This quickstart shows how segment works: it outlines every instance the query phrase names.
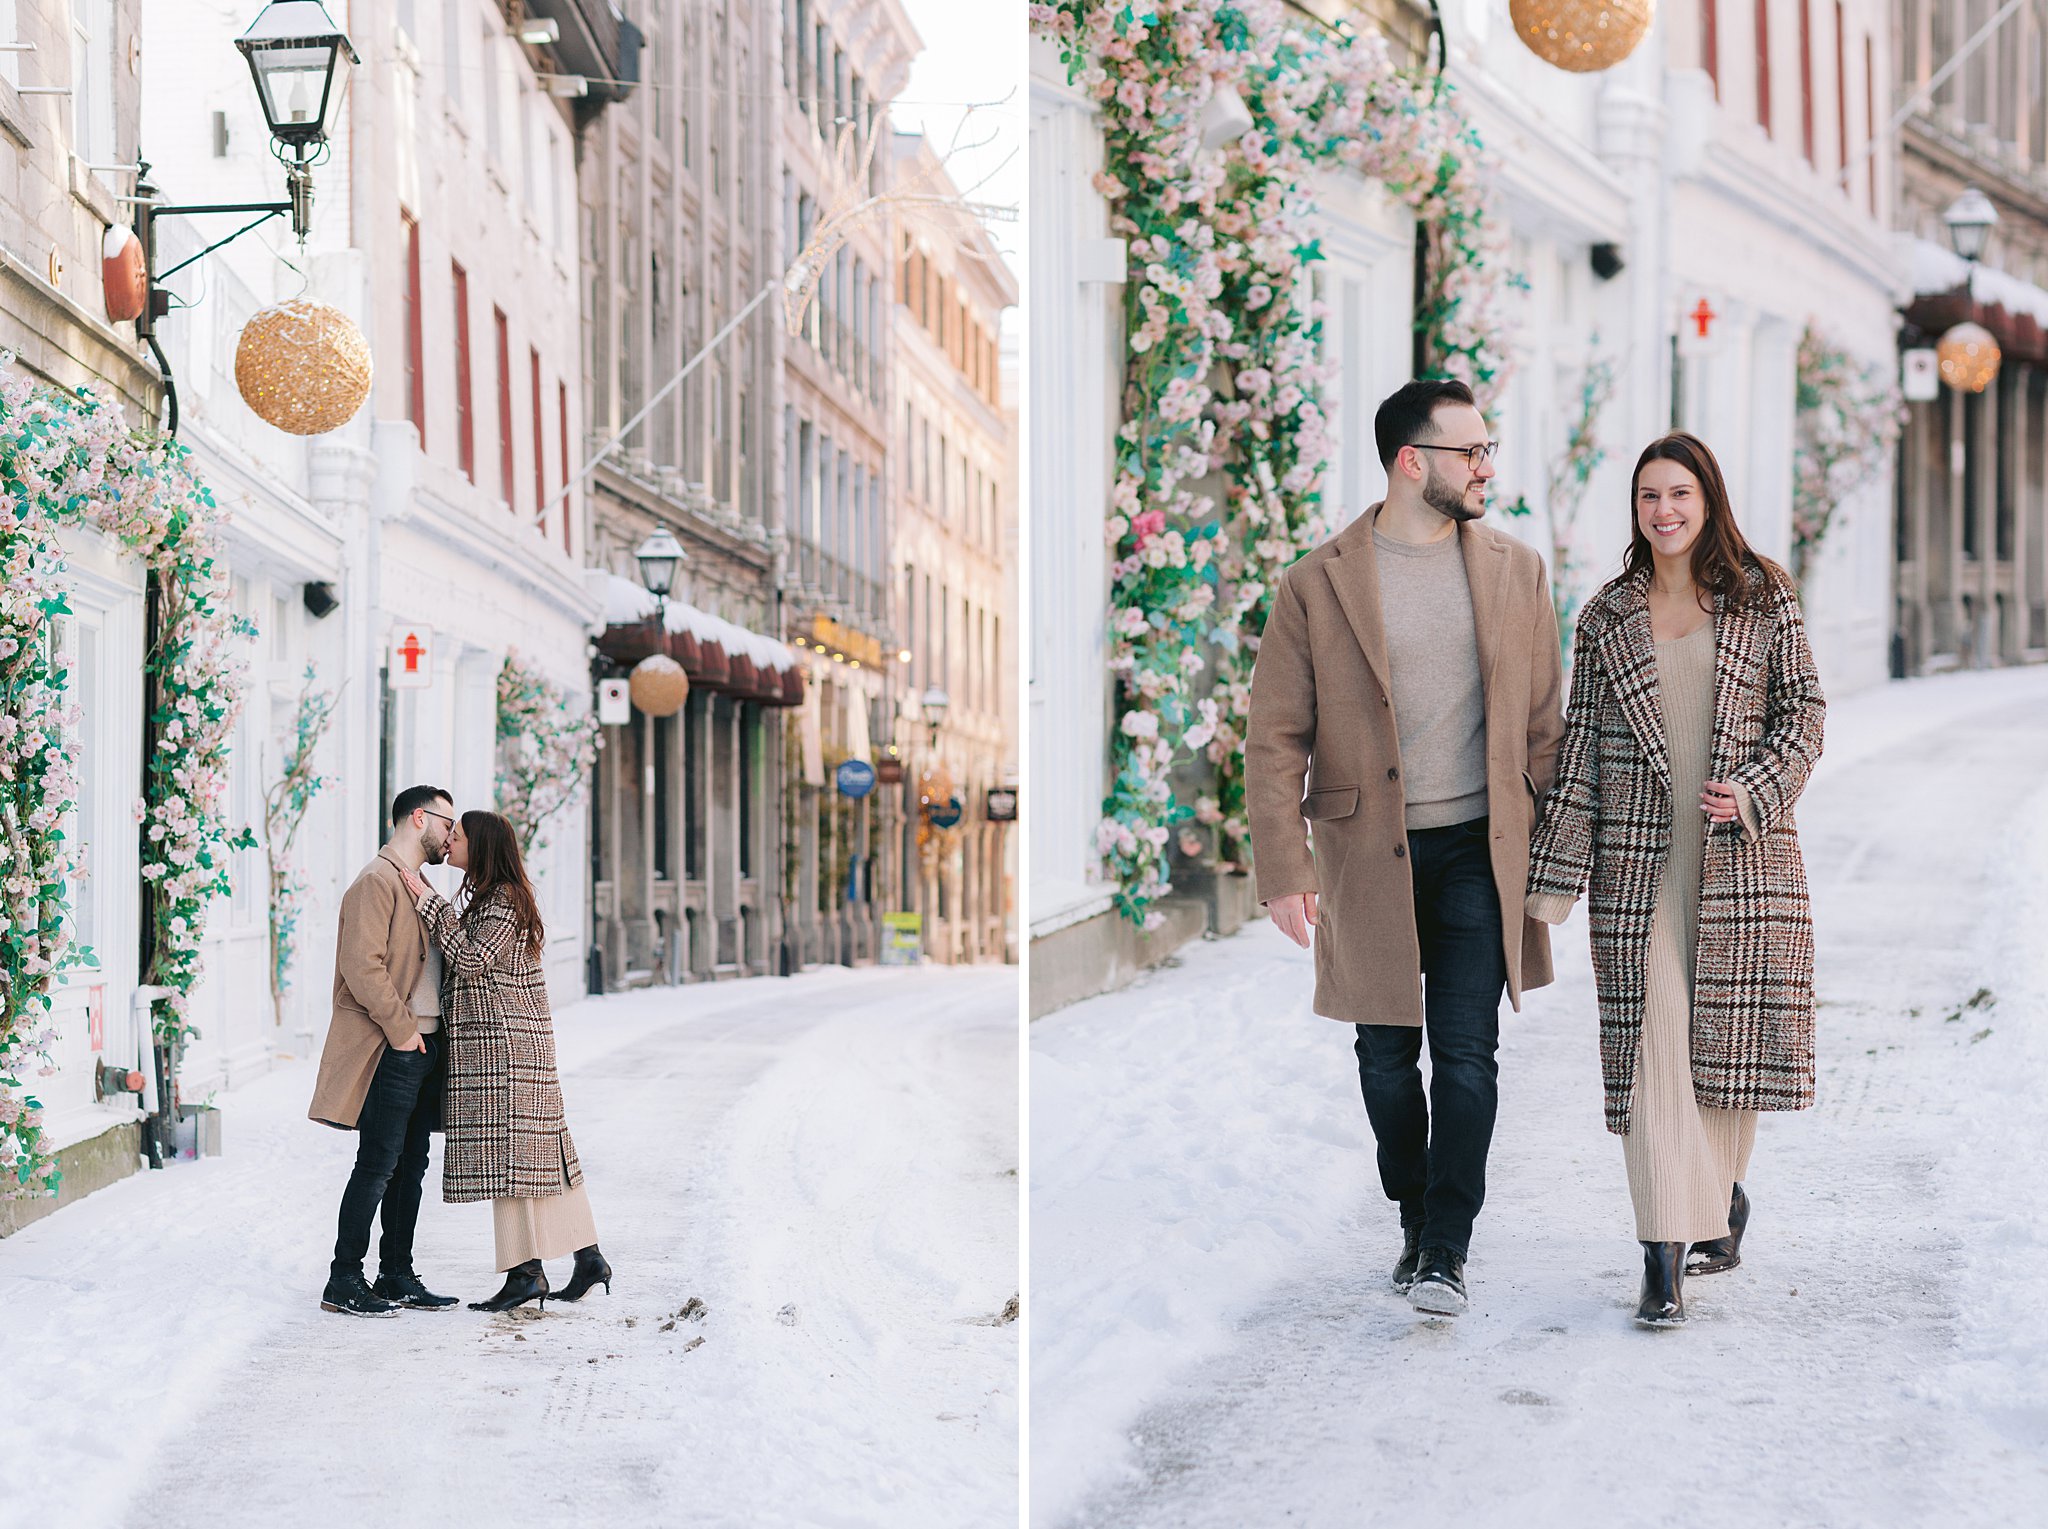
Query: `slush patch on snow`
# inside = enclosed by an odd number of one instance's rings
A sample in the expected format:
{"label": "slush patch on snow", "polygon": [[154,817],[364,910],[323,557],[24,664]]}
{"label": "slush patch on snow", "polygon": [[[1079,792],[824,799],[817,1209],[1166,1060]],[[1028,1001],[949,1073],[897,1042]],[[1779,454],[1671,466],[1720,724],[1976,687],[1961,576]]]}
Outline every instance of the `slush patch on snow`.
{"label": "slush patch on snow", "polygon": [[797,1308],[794,1303],[787,1303],[777,1311],[776,1318],[777,1322],[787,1326],[797,1326],[799,1318]]}

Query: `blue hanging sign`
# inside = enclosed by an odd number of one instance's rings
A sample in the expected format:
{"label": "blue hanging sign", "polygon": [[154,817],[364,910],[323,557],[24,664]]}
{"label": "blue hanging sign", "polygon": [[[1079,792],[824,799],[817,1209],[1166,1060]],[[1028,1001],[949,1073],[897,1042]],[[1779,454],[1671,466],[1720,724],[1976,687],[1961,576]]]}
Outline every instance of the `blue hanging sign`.
{"label": "blue hanging sign", "polygon": [[940,829],[949,829],[959,825],[964,814],[964,808],[959,796],[951,796],[944,804],[934,803],[928,809],[928,819],[933,826]]}
{"label": "blue hanging sign", "polygon": [[861,760],[847,760],[838,766],[835,776],[837,790],[844,796],[855,799],[864,798],[872,791],[876,783],[876,772],[870,764]]}

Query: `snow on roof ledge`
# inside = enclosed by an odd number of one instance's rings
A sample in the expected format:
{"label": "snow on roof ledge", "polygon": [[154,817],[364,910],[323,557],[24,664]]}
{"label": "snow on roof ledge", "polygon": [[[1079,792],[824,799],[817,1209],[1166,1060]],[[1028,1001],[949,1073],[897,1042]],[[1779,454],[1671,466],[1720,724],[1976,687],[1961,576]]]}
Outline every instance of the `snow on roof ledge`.
{"label": "snow on roof ledge", "polygon": [[[789,647],[782,642],[707,613],[679,600],[668,600],[664,627],[671,633],[687,633],[701,641],[716,642],[727,654],[744,655],[758,667],[784,672],[797,668],[797,660]],[[633,624],[653,615],[657,598],[642,586],[622,576],[610,574],[607,583],[604,619],[608,625]]]}
{"label": "snow on roof ledge", "polygon": [[1926,296],[1952,292],[1969,280],[1972,294],[1979,302],[1998,305],[2014,315],[2027,315],[2048,326],[2048,291],[1993,267],[1978,265],[1973,272],[1969,262],[1933,241],[1915,238],[1911,246],[1912,275],[1915,295]]}

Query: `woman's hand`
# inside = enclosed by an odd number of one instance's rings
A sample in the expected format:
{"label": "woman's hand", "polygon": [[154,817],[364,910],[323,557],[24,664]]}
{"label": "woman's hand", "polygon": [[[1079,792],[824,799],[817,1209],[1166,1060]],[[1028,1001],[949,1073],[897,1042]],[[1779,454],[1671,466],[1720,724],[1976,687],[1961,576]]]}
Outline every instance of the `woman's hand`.
{"label": "woman's hand", "polygon": [[1736,793],[1729,782],[1709,781],[1704,784],[1701,796],[1701,808],[1711,822],[1725,824],[1735,821],[1738,815]]}
{"label": "woman's hand", "polygon": [[413,898],[417,907],[422,906],[433,890],[415,873],[400,866],[401,876],[409,893]]}

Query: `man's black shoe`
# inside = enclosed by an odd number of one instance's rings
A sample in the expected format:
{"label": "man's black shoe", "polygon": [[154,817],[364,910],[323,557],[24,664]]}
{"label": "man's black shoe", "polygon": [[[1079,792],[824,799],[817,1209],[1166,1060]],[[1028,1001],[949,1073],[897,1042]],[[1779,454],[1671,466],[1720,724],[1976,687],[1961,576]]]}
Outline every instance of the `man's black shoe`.
{"label": "man's black shoe", "polygon": [[1421,1259],[1420,1226],[1403,1227],[1403,1241],[1401,1254],[1392,1272],[1392,1286],[1399,1293],[1407,1293],[1415,1282]]}
{"label": "man's black shoe", "polygon": [[425,1287],[414,1271],[408,1268],[397,1272],[384,1271],[371,1288],[376,1296],[395,1304],[416,1309],[433,1310],[449,1308],[458,1304],[458,1298],[434,1294]]}
{"label": "man's black shoe", "polygon": [[399,1307],[375,1294],[366,1283],[359,1270],[345,1275],[331,1275],[322,1294],[321,1308],[328,1312],[361,1317],[396,1317],[399,1313]]}
{"label": "man's black shoe", "polygon": [[1416,1310],[1431,1315],[1458,1315],[1467,1308],[1467,1295],[1463,1275],[1464,1258],[1454,1251],[1439,1247],[1431,1247],[1423,1250],[1417,1276],[1408,1293],[1411,1304]]}

